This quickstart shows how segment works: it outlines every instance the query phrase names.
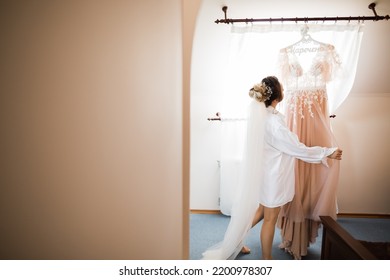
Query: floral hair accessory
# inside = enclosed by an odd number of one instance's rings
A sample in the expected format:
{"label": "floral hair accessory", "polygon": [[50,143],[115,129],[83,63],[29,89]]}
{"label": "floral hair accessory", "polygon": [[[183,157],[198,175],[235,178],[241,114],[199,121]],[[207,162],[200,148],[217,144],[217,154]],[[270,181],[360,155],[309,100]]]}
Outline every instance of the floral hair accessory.
{"label": "floral hair accessory", "polygon": [[264,102],[270,99],[273,92],[272,93],[272,89],[263,82],[264,83],[259,83],[254,85],[252,89],[249,91],[249,95],[254,98],[261,102]]}

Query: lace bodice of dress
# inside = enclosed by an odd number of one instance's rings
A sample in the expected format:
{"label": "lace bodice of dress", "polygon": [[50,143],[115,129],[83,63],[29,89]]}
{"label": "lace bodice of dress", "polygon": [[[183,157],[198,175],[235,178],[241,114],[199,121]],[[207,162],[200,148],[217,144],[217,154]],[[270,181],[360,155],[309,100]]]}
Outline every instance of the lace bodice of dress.
{"label": "lace bodice of dress", "polygon": [[295,45],[280,50],[279,66],[281,71],[281,79],[285,90],[286,102],[288,106],[288,111],[298,114],[304,119],[304,109],[306,107],[310,115],[313,116],[311,109],[313,102],[317,102],[322,103],[327,98],[326,91],[326,84],[334,78],[340,68],[341,63],[333,45],[319,44],[316,46],[304,47],[300,46],[298,49]]}

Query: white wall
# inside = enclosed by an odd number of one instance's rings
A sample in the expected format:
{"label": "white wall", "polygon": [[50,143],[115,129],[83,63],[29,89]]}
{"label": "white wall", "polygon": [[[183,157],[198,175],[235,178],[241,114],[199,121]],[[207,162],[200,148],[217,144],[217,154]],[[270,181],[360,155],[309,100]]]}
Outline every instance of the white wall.
{"label": "white wall", "polygon": [[[213,116],[219,109],[220,99],[224,97],[221,89],[223,73],[227,64],[227,52],[229,48],[228,34],[230,29],[227,25],[215,24],[214,19],[223,18],[222,6],[228,5],[228,16],[238,18],[252,17],[313,16],[371,15],[364,1],[322,1],[323,3],[302,0],[293,2],[284,0],[265,2],[247,0],[245,1],[203,1],[198,19],[193,48],[191,99],[191,209],[208,210],[218,210],[219,186],[219,172],[217,162],[219,158],[220,123],[207,121],[207,118]],[[388,183],[390,179],[390,149],[388,143],[390,132],[388,124],[390,120],[390,81],[386,77],[390,70],[388,52],[390,41],[384,39],[390,31],[388,22],[366,23],[361,50],[361,54],[354,86],[349,97],[338,110],[336,119],[332,121],[336,137],[340,145],[344,150],[344,158],[341,165],[341,174],[338,198],[340,213],[390,214],[390,189]],[[389,14],[390,8],[388,4],[379,3],[376,10],[381,14]],[[319,4],[321,13],[317,14]]]}
{"label": "white wall", "polygon": [[344,150],[343,159],[341,164],[340,179],[338,197],[340,213],[360,213],[383,214],[390,214],[390,189],[389,185],[390,179],[390,147],[389,143],[390,135],[390,128],[389,124],[390,118],[390,98],[389,94],[380,94],[371,92],[366,94],[357,94],[351,95],[336,113],[337,116],[333,123],[334,132],[337,137],[339,144]]}
{"label": "white wall", "polygon": [[220,5],[219,1],[203,1],[199,13],[195,32],[192,57],[191,88],[191,139],[190,196],[190,205],[191,209],[218,209],[219,179],[219,169],[218,165],[219,155],[219,145],[220,123],[216,122],[207,121],[207,118],[212,117],[220,110],[218,101],[223,95],[222,91],[224,80],[221,74],[224,70],[226,65],[229,48],[223,45],[228,42],[228,27],[215,25],[213,22],[220,14]]}
{"label": "white wall", "polygon": [[188,203],[184,199],[182,162],[190,156],[183,146],[183,130],[188,128],[188,123],[183,123],[182,12],[182,0],[154,1],[27,1],[2,1],[0,12],[1,55],[0,114],[1,147],[0,174],[0,259],[179,259],[188,257],[188,217],[183,214],[188,212]]}

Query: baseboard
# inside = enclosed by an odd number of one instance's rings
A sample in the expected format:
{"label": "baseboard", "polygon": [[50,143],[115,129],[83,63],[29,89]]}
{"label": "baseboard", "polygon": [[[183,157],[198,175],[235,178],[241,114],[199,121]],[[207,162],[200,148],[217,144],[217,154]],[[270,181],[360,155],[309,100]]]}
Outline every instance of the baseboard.
{"label": "baseboard", "polygon": [[[336,216],[342,218],[342,217],[351,218],[373,218],[390,219],[390,214],[385,214],[357,213],[340,213]],[[211,210],[195,209],[191,209],[190,212],[192,214],[222,214],[220,210]]]}
{"label": "baseboard", "polygon": [[190,212],[192,214],[222,214],[220,210],[205,210],[191,209]]}
{"label": "baseboard", "polygon": [[340,213],[336,216],[338,217],[357,218],[377,218],[386,219],[390,219],[390,214],[375,214],[369,213],[371,214],[363,213]]}

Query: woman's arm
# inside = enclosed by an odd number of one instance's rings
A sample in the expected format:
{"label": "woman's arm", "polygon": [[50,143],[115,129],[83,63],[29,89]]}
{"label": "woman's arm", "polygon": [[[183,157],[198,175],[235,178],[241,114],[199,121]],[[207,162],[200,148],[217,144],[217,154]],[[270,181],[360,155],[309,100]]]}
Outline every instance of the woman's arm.
{"label": "woman's arm", "polygon": [[271,145],[282,152],[294,157],[310,163],[319,163],[323,162],[326,166],[326,158],[328,157],[332,159],[341,160],[342,155],[342,151],[336,147],[331,148],[323,147],[318,146],[308,147],[299,141],[298,136],[292,132],[284,125],[279,124],[272,130],[271,141]]}

